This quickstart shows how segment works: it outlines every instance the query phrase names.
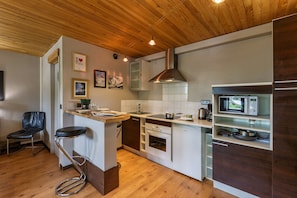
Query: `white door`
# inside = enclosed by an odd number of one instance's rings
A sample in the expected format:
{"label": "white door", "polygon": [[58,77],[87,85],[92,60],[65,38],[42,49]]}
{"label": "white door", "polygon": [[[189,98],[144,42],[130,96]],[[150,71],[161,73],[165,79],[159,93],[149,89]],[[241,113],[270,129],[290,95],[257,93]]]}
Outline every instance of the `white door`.
{"label": "white door", "polygon": [[56,154],[58,155],[58,149],[55,144],[54,137],[55,139],[55,132],[57,129],[62,127],[63,116],[62,99],[62,87],[61,78],[60,65],[60,61],[58,61],[58,63],[52,66],[51,73],[52,71],[51,80],[52,81],[51,86],[53,86],[54,87],[51,92],[52,104],[51,103],[52,109],[51,107],[54,117],[53,121],[52,119],[53,128],[51,136],[52,146],[53,144],[52,148],[54,148]]}

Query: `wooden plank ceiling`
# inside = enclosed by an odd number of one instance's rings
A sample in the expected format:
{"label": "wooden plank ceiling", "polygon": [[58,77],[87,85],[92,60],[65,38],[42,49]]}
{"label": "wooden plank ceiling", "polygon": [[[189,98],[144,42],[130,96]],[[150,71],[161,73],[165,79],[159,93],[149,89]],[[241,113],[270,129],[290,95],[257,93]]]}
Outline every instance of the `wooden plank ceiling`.
{"label": "wooden plank ceiling", "polygon": [[[226,0],[220,4],[216,4],[209,0],[0,0],[0,49],[14,51],[42,57],[55,42],[63,35],[108,49],[135,58],[166,50],[168,48],[181,46],[244,29],[270,22],[274,19],[292,14],[297,12],[297,0]],[[153,34],[157,45],[149,47],[148,42]]]}

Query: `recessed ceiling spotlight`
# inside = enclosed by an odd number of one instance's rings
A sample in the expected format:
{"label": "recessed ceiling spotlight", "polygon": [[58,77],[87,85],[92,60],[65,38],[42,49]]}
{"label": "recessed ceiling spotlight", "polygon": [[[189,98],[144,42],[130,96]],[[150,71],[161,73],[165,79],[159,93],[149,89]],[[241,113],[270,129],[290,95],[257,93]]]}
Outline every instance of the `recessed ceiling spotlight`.
{"label": "recessed ceiling spotlight", "polygon": [[218,4],[224,2],[224,0],[212,0],[213,2]]}

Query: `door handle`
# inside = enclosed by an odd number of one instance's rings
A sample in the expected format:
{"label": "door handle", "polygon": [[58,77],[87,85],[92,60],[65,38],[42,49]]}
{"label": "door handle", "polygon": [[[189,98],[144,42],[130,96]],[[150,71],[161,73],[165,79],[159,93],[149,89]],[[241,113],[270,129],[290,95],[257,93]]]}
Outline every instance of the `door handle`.
{"label": "door handle", "polygon": [[297,80],[283,80],[279,81],[273,81],[277,84],[286,83],[297,83]]}
{"label": "door handle", "polygon": [[133,121],[139,121],[139,119],[137,118],[132,118]]}
{"label": "door handle", "polygon": [[288,91],[297,90],[297,87],[286,87],[284,88],[276,88],[273,90],[278,91]]}
{"label": "door handle", "polygon": [[226,144],[218,142],[213,141],[213,145],[214,144],[221,146],[228,147],[228,144]]}

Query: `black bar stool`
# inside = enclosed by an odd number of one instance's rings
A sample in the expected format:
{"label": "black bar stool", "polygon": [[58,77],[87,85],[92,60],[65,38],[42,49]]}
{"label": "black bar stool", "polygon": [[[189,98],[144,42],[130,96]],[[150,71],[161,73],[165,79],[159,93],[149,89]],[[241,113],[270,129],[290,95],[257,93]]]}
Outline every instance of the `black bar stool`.
{"label": "black bar stool", "polygon": [[67,127],[56,130],[55,139],[56,144],[58,147],[65,155],[71,162],[74,167],[80,174],[80,176],[73,177],[62,181],[56,188],[56,194],[60,196],[69,196],[73,194],[77,193],[85,186],[86,182],[86,175],[80,167],[82,165],[85,163],[86,159],[84,157],[84,162],[80,163],[73,159],[79,156],[73,156],[73,157],[61,146],[60,141],[64,138],[73,138],[75,137],[86,133],[87,129],[86,127],[72,126],[71,127]]}

